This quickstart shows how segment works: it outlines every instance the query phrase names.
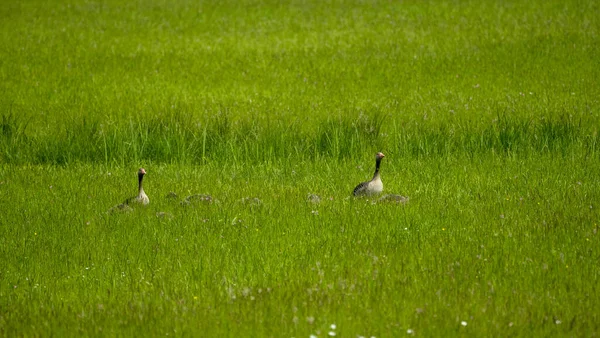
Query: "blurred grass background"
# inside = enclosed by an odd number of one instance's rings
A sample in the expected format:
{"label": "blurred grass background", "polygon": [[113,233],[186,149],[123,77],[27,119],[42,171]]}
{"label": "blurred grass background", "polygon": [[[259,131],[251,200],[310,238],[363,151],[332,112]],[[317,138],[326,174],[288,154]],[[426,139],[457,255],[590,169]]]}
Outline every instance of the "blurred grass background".
{"label": "blurred grass background", "polygon": [[130,162],[142,159],[164,162],[202,163],[206,159],[222,159],[232,148],[247,161],[262,161],[269,156],[315,158],[321,155],[347,157],[381,147],[410,156],[514,150],[542,151],[573,146],[596,155],[598,139],[598,5],[595,1],[503,2],[487,1],[373,2],[243,2],[135,1],[124,4],[111,1],[63,1],[51,3],[27,1],[3,6],[0,27],[0,78],[2,126],[2,161],[6,163]]}

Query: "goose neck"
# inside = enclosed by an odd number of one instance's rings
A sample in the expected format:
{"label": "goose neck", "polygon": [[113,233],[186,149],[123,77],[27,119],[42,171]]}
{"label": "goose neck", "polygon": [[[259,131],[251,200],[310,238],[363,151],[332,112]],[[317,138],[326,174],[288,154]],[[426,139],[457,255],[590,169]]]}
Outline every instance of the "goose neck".
{"label": "goose neck", "polygon": [[373,178],[375,179],[379,177],[380,173],[381,158],[377,158],[376,161],[376,166]]}
{"label": "goose neck", "polygon": [[143,187],[143,177],[145,176],[141,175],[138,175],[139,190],[140,194],[144,192]]}

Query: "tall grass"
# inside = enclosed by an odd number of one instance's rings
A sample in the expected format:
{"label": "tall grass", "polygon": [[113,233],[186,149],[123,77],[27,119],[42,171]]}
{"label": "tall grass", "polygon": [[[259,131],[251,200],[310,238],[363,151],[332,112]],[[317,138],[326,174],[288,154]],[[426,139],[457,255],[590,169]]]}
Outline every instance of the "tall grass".
{"label": "tall grass", "polygon": [[[598,35],[597,3],[590,1],[508,4],[501,2],[436,2],[421,4],[386,3],[288,4],[256,4],[161,2],[129,4],[68,1],[47,5],[33,1],[6,6],[1,26],[0,49],[0,88],[5,95],[0,104],[0,114],[17,134],[2,136],[3,163],[65,163],[71,161],[135,162],[143,159],[165,162],[197,163],[201,159],[221,158],[231,147],[248,142],[258,144],[254,150],[247,143],[244,158],[262,161],[263,143],[276,144],[272,156],[287,157],[293,154],[348,156],[382,145],[420,149],[424,153],[466,148],[468,152],[486,152],[485,146],[498,150],[537,149],[571,143],[593,148],[597,138],[598,100]],[[386,142],[377,132],[389,135]],[[398,136],[408,143],[399,146]]]}
{"label": "tall grass", "polygon": [[1,144],[3,163],[62,164],[80,162],[114,163],[122,166],[130,163],[149,162],[200,164],[210,161],[225,161],[234,160],[255,163],[271,160],[290,159],[302,161],[323,158],[352,159],[379,148],[404,156],[473,156],[492,153],[501,154],[526,155],[532,153],[559,153],[563,155],[574,152],[597,159],[598,127],[572,118],[549,119],[544,117],[536,119],[517,119],[503,114],[485,125],[464,121],[432,127],[413,120],[401,125],[397,122],[387,123],[392,118],[384,116],[331,117],[314,124],[313,131],[299,125],[298,120],[271,122],[265,125],[251,120],[235,120],[223,113],[202,121],[183,114],[161,115],[147,119],[130,119],[126,125],[115,126],[108,122],[84,120],[67,126],[57,134],[47,135],[41,134],[27,135],[26,122],[11,115],[3,115]]}

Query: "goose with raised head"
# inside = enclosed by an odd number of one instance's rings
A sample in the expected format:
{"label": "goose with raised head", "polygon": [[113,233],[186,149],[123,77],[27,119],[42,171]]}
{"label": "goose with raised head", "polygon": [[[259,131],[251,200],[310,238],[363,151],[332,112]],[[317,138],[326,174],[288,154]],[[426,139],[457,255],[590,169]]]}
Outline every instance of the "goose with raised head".
{"label": "goose with raised head", "polygon": [[138,171],[138,195],[134,197],[127,199],[124,203],[128,204],[137,203],[144,205],[150,204],[149,203],[149,199],[145,192],[144,193],[143,184],[143,179],[146,174],[146,172],[144,168],[140,168]]}
{"label": "goose with raised head", "polygon": [[356,186],[353,191],[353,196],[368,196],[381,193],[383,190],[383,184],[380,175],[380,170],[381,162],[385,155],[379,151],[376,155],[376,166],[375,171],[373,177],[370,181],[363,182]]}
{"label": "goose with raised head", "polygon": [[143,179],[146,173],[145,168],[140,168],[138,171],[138,195],[127,199],[122,203],[110,209],[109,211],[131,211],[131,205],[136,204],[140,204],[145,205],[149,204],[149,199],[145,192],[143,188]]}

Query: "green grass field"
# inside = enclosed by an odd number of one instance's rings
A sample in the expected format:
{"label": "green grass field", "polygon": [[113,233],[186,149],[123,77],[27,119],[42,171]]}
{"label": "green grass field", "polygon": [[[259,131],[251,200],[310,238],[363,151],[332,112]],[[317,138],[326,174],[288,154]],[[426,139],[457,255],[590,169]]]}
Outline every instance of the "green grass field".
{"label": "green grass field", "polygon": [[[93,336],[322,337],[573,336],[592,337],[600,334],[600,202],[600,4],[595,1],[295,1],[287,3],[248,0],[227,2],[147,1],[30,0],[6,2],[0,10],[0,336]],[[381,170],[386,192],[410,197],[408,204],[374,203],[374,199],[349,197],[355,185],[371,178],[375,152],[386,153]],[[111,207],[136,194],[136,171],[141,166],[147,170],[144,186],[151,203],[127,213],[106,213]],[[211,194],[213,203],[182,206],[179,200],[193,194]],[[310,193],[321,197],[318,205],[307,200]],[[166,198],[172,190],[179,198]]]}

